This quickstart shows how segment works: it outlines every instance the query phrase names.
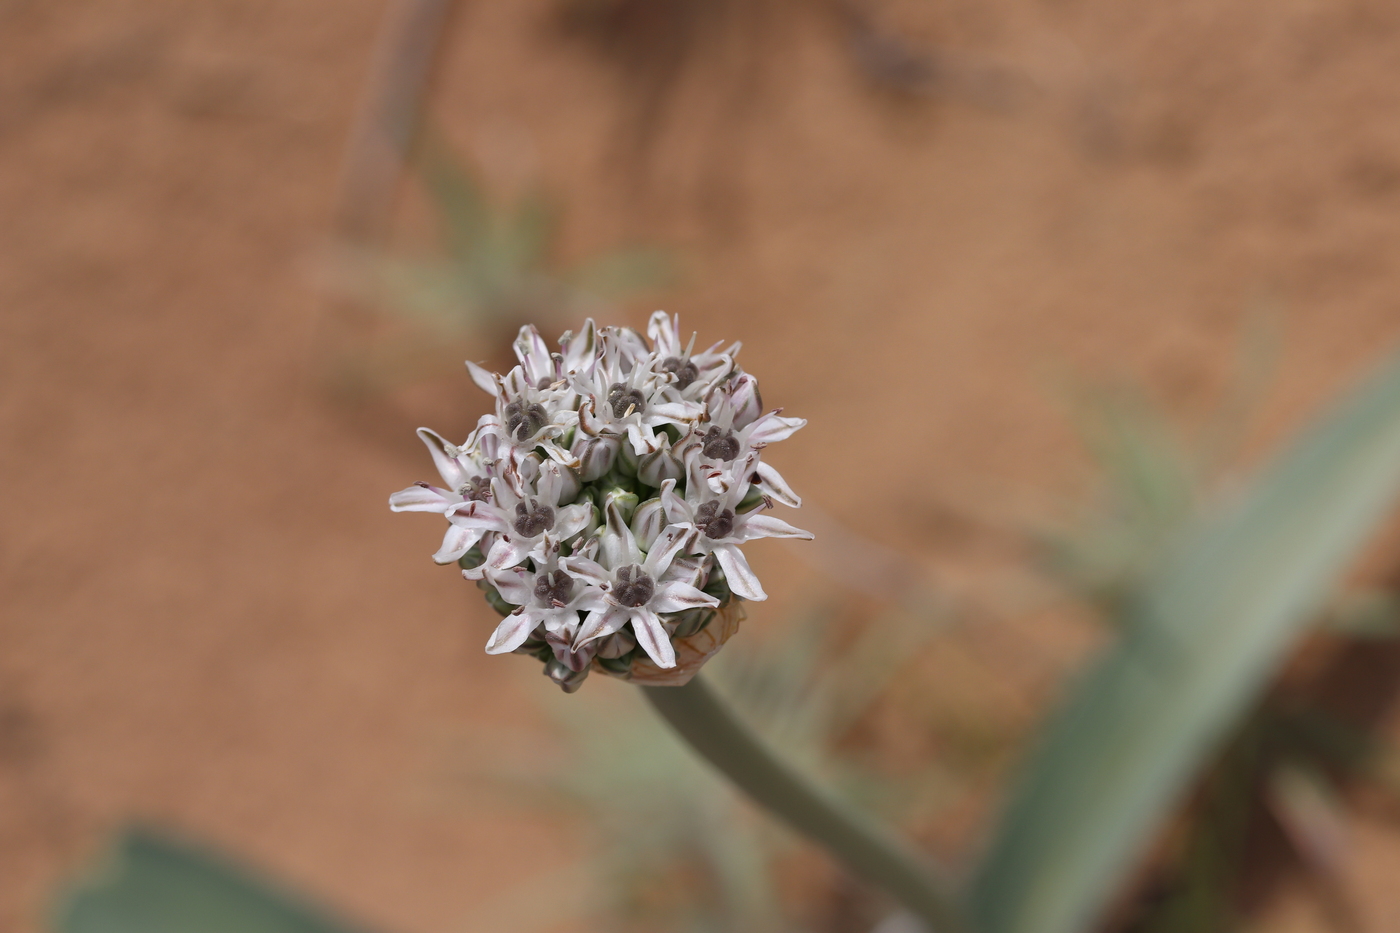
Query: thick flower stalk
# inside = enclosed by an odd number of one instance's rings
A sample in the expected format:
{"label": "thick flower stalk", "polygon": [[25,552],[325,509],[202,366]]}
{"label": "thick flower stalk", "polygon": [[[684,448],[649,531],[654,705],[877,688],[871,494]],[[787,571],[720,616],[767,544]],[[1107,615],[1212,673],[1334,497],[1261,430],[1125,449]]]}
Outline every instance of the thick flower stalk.
{"label": "thick flower stalk", "polygon": [[740,601],[767,598],[741,547],[761,537],[812,538],[809,534],[768,513],[776,504],[798,507],[801,500],[763,457],[768,446],[795,433],[806,421],[763,410],[756,379],[736,365],[739,343],[694,351],[694,337],[682,343],[677,320],[659,311],[650,318],[646,337],[629,328],[598,328],[589,319],[578,334],[565,333],[553,352],[532,325],[522,328],[514,346],[520,364],[503,376],[467,363],[473,381],[495,399],[495,412],[485,415],[460,447],[424,427],[420,433],[445,486],[418,483],[389,497],[391,510],[438,512],[448,522],[435,562],[457,563],[504,618],[485,644],[490,654],[521,653],[544,661],[545,672],[568,693],[576,690],[592,670],[645,683],[683,684],[738,625]]}

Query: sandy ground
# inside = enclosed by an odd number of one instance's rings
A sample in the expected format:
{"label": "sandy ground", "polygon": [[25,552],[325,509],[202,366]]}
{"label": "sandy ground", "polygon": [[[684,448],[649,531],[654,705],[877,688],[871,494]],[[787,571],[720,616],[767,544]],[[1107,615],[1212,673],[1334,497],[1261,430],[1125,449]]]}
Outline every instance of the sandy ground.
{"label": "sandy ground", "polygon": [[[134,814],[184,828],[240,852],[370,921],[401,932],[545,928],[501,904],[518,885],[586,858],[572,838],[519,806],[441,791],[448,746],[483,723],[535,729],[530,692],[549,687],[519,665],[480,654],[491,615],[429,560],[437,528],[387,511],[384,498],[429,468],[411,430],[422,422],[458,431],[485,406],[463,376],[357,415],[326,390],[322,375],[337,312],[318,275],[338,168],[381,10],[372,2],[6,2],[0,9],[0,475],[7,510],[0,532],[0,929],[37,930],[45,894],[117,821]],[[687,283],[661,298],[706,338],[739,337],[770,402],[811,420],[779,458],[790,482],[837,520],[926,560],[954,585],[983,594],[1020,555],[1021,530],[1077,495],[1085,470],[1064,411],[1068,376],[1114,377],[1142,384],[1187,419],[1207,411],[1233,369],[1246,321],[1261,315],[1278,323],[1284,349],[1253,445],[1273,441],[1400,340],[1400,10],[1368,0],[1192,2],[1152,8],[1089,0],[869,4],[876,30],[942,53],[940,78],[901,92],[861,72],[834,15],[816,3],[721,4],[648,123],[661,72],[654,55],[600,57],[557,27],[544,0],[466,5],[453,22],[432,108],[498,191],[542,180],[568,207],[563,251],[572,257],[638,238],[675,248],[688,267]],[[1400,834],[1363,822],[1350,878],[1369,931],[1400,929]],[[1058,670],[1089,638],[1073,624],[1002,620],[1037,670]],[[768,610],[779,616],[811,574],[775,544],[755,558],[778,582]],[[1318,930],[1307,899],[1286,898],[1266,929]]]}

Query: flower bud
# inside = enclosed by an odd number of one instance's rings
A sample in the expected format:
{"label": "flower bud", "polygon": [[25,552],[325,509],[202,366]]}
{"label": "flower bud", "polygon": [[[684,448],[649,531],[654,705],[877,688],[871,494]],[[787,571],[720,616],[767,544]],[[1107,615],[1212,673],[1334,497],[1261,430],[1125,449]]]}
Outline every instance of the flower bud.
{"label": "flower bud", "polygon": [[762,413],[762,403],[756,378],[747,373],[740,373],[734,380],[730,388],[734,430],[741,430],[757,419]]}
{"label": "flower bud", "polygon": [[640,504],[633,515],[630,526],[640,548],[645,551],[650,551],[653,543],[668,524],[660,497],[654,497]]}
{"label": "flower bud", "polygon": [[684,464],[674,456],[670,449],[663,449],[641,456],[637,461],[637,475],[639,480],[649,486],[658,487],[667,479],[681,480],[685,473]]}
{"label": "flower bud", "polygon": [[580,435],[576,441],[571,452],[579,458],[578,476],[582,482],[591,482],[607,474],[612,467],[619,447],[619,439],[611,436],[596,436]]}
{"label": "flower bud", "polygon": [[557,486],[559,493],[558,502],[571,502],[577,498],[581,490],[581,481],[574,471],[554,461],[549,461],[540,467],[541,476],[548,475]]}
{"label": "flower bud", "polygon": [[616,507],[624,523],[629,522],[638,508],[639,498],[636,493],[620,488],[613,488],[605,491],[603,495],[603,506],[605,510],[611,505]]}
{"label": "flower bud", "polygon": [[603,658],[611,660],[619,659],[636,648],[636,640],[626,630],[615,633],[597,643],[597,656]]}
{"label": "flower bud", "polygon": [[675,628],[672,634],[674,638],[687,638],[694,635],[703,629],[715,615],[715,610],[707,608],[703,609],[694,609],[678,614],[675,621]]}
{"label": "flower bud", "polygon": [[735,511],[741,513],[748,513],[764,505],[766,497],[758,486],[754,485],[749,485],[742,499],[735,508]]}
{"label": "flower bud", "polygon": [[552,658],[545,662],[544,673],[566,693],[572,693],[577,691],[589,674],[590,668],[586,667],[579,671],[572,670],[556,658]]}
{"label": "flower bud", "polygon": [[617,461],[618,468],[627,475],[638,475],[638,457],[630,440],[624,439],[619,445]]}

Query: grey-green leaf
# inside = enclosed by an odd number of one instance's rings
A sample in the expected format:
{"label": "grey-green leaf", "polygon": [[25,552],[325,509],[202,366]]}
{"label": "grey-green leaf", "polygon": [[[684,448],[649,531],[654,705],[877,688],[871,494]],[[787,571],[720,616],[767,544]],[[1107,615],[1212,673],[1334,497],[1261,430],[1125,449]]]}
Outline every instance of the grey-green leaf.
{"label": "grey-green leaf", "polygon": [[333,919],[321,910],[217,856],[150,830],[132,829],[124,832],[94,870],[60,899],[52,926],[60,933],[365,933],[361,928]]}
{"label": "grey-green leaf", "polygon": [[1316,614],[1337,579],[1391,508],[1400,489],[1400,363],[1394,362],[1320,420],[1272,464],[1241,497],[1186,531],[1125,606],[1118,642],[1088,671],[1042,736],[972,887],[969,906],[981,933],[1070,933],[1090,928],[1138,864],[1160,823],[1222,737],[1257,697],[1310,617]]}

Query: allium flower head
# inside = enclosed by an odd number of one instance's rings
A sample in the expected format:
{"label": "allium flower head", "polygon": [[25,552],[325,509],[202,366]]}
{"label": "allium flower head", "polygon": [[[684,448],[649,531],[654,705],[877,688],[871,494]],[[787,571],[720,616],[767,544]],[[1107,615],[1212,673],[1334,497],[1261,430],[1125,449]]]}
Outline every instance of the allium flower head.
{"label": "allium flower head", "polygon": [[513,346],[520,364],[502,376],[468,362],[472,381],[495,398],[495,407],[459,447],[426,428],[419,430],[445,486],[419,482],[389,497],[391,510],[438,512],[449,524],[434,561],[458,564],[504,618],[486,644],[488,654],[523,653],[544,661],[546,674],[571,693],[592,670],[645,683],[683,684],[738,626],[741,601],[767,598],[741,547],[762,536],[811,539],[811,535],[769,514],[775,503],[797,508],[801,500],[763,458],[767,447],[805,426],[804,420],[763,412],[756,379],[736,364],[739,343],[696,351],[694,336],[683,342],[678,320],[656,311],[645,335],[626,328],[597,328],[590,319],[578,333],[565,333],[553,352],[532,325],[522,328]]}

